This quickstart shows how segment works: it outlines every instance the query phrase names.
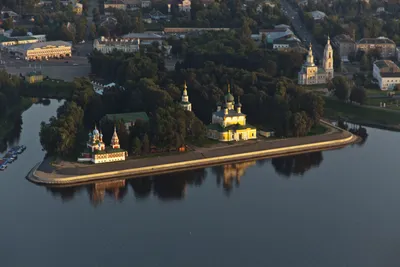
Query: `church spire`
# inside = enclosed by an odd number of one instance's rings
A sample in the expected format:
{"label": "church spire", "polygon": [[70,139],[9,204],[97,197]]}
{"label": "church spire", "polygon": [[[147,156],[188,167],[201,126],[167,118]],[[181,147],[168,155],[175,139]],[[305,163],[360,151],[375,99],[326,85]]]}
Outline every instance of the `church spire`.
{"label": "church spire", "polygon": [[228,83],[227,86],[227,92],[230,93],[230,83]]}
{"label": "church spire", "polygon": [[180,103],[183,109],[186,110],[191,111],[192,109],[190,101],[189,103],[189,98],[187,92],[187,85],[185,80],[184,84],[183,89],[184,87],[182,96],[181,100],[181,103]]}
{"label": "church spire", "polygon": [[114,149],[118,149],[120,148],[118,135],[117,134],[116,127],[114,124],[114,131],[111,142],[111,147]]}
{"label": "church spire", "polygon": [[186,79],[184,82],[184,86],[183,95],[186,96],[187,96],[187,86]]}

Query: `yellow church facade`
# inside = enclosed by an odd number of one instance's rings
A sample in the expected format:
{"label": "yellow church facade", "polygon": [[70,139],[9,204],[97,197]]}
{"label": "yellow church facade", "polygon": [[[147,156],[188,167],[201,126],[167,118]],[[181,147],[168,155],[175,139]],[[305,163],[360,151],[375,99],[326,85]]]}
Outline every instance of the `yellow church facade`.
{"label": "yellow church facade", "polygon": [[325,84],[332,79],[334,75],[333,60],[333,50],[331,45],[329,35],[324,51],[322,66],[318,67],[314,62],[314,58],[311,44],[310,44],[308,53],[307,58],[298,74],[298,84],[303,85],[321,84]]}
{"label": "yellow church facade", "polygon": [[208,127],[207,134],[208,138],[224,142],[257,139],[257,129],[254,127],[246,123],[246,115],[241,112],[241,105],[240,101],[235,106],[234,98],[230,91],[229,85],[228,88],[228,92],[225,98],[225,103],[221,109],[221,105],[217,105],[217,111],[213,113],[212,118],[212,123]]}

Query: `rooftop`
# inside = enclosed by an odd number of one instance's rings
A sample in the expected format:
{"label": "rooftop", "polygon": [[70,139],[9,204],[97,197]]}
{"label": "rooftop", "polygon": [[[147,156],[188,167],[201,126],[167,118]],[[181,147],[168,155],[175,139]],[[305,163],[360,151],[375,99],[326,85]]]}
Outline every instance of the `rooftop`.
{"label": "rooftop", "polygon": [[333,38],[333,42],[348,43],[354,43],[354,41],[349,35],[343,34],[339,34],[341,35],[337,35]]}
{"label": "rooftop", "polygon": [[130,33],[123,35],[122,38],[135,38],[143,40],[150,39],[162,39],[163,37],[159,35],[152,33]]}
{"label": "rooftop", "polygon": [[310,12],[310,13],[314,19],[318,19],[325,18],[326,16],[326,14],[324,12],[316,10],[317,11],[314,11]]}
{"label": "rooftop", "polygon": [[149,118],[146,112],[131,112],[133,113],[128,113],[110,114],[106,114],[105,117],[110,120],[122,120],[125,122],[134,122],[138,120],[149,121]]}
{"label": "rooftop", "polygon": [[384,37],[379,37],[377,38],[365,38],[361,39],[356,43],[361,44],[391,44],[395,45],[394,41],[391,40],[391,39]]}
{"label": "rooftop", "polygon": [[400,69],[393,61],[387,60],[379,60],[374,62],[374,64],[379,68],[380,72],[380,75],[383,77],[395,77],[400,76]]}
{"label": "rooftop", "polygon": [[211,124],[206,127],[211,130],[215,130],[219,132],[223,132],[231,130],[237,130],[242,129],[255,128],[255,127],[248,124],[244,125],[237,124],[233,125],[230,125],[226,127],[224,127],[219,124],[218,124],[214,123],[216,124]]}
{"label": "rooftop", "polygon": [[29,77],[30,76],[38,76],[43,75],[41,71],[33,71],[29,72],[25,75]]}
{"label": "rooftop", "polygon": [[29,44],[26,44],[18,46],[18,48],[22,50],[39,49],[49,46],[53,46],[57,47],[62,46],[67,46],[71,47],[72,45],[71,43],[63,41],[50,41],[48,42],[41,42]]}
{"label": "rooftop", "polygon": [[235,109],[228,110],[228,114],[225,114],[223,107],[220,111],[217,111],[212,114],[219,117],[229,117],[242,116],[246,116],[246,115],[242,113],[238,113]]}

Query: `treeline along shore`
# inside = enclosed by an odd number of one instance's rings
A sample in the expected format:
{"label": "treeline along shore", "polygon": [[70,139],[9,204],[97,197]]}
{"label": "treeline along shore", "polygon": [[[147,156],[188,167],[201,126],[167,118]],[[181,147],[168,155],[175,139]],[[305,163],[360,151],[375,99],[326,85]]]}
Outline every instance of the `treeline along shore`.
{"label": "treeline along shore", "polygon": [[356,142],[360,139],[349,132],[340,129],[333,126],[328,126],[332,129],[327,133],[320,135],[297,138],[278,139],[266,141],[267,140],[260,140],[221,147],[202,148],[194,151],[173,155],[158,157],[134,159],[116,163],[93,165],[89,165],[73,163],[55,167],[51,165],[49,160],[45,160],[34,167],[27,176],[30,181],[41,184],[72,184],[118,177],[135,177],[165,173],[222,164],[235,161],[282,156],[289,154],[296,154],[309,152],[319,150],[325,150],[339,148]]}

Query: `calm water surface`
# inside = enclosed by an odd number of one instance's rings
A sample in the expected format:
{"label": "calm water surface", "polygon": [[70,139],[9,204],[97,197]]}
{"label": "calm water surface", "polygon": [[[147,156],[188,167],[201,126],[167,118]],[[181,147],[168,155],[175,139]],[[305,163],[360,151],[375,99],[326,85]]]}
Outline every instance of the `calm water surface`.
{"label": "calm water surface", "polygon": [[362,146],[356,145],[339,150],[309,154],[287,158],[244,163],[164,176],[126,180],[111,185],[103,183],[72,188],[56,188],[50,189],[32,184],[24,178],[31,167],[43,158],[38,136],[40,122],[54,115],[59,103],[53,100],[49,106],[35,105],[23,114],[23,122],[20,142],[29,148],[5,171],[0,173],[0,266],[241,266],[336,266],[400,266],[400,178],[396,148],[400,141],[400,133],[369,129],[369,138]]}

